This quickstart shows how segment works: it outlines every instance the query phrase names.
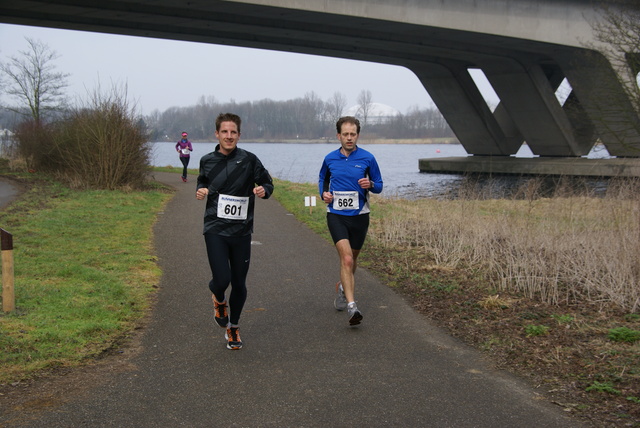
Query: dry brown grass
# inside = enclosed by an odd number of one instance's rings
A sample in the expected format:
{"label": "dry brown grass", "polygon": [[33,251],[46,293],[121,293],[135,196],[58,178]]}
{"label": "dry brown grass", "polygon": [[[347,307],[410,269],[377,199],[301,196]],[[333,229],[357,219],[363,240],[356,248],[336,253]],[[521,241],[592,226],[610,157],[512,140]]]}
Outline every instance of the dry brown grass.
{"label": "dry brown grass", "polygon": [[638,312],[640,308],[640,270],[637,263],[640,258],[640,200],[627,192],[618,192],[605,198],[592,197],[566,197],[519,200],[406,200],[377,199],[377,205],[384,213],[372,226],[370,236],[385,248],[411,248],[429,255],[439,266],[479,268],[487,272],[498,289],[521,292],[528,297],[552,304],[583,302],[608,304],[612,303],[629,312]]}
{"label": "dry brown grass", "polygon": [[457,336],[487,353],[497,365],[525,376],[554,403],[595,426],[640,426],[640,341],[624,343],[609,338],[611,329],[624,328],[636,333],[640,330],[640,238],[640,195],[636,181],[610,186],[606,195],[597,197],[562,194],[554,197],[539,197],[537,185],[529,183],[512,199],[487,199],[471,192],[456,200],[410,200],[375,198],[368,242],[363,264],[376,273],[388,284],[410,297],[415,308]]}

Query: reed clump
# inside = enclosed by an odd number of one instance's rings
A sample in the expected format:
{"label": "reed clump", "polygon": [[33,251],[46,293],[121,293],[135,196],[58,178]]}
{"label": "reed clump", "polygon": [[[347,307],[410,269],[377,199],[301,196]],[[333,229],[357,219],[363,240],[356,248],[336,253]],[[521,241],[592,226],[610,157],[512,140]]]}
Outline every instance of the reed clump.
{"label": "reed clump", "polygon": [[391,251],[423,254],[422,258],[412,258],[410,269],[425,269],[424,263],[443,267],[472,269],[481,272],[496,290],[513,292],[552,305],[584,303],[615,306],[627,312],[640,311],[640,197],[638,180],[612,181],[603,195],[574,194],[558,189],[554,195],[542,197],[539,186],[530,180],[510,198],[490,199],[468,192],[454,200],[438,200],[430,199],[412,200],[377,198],[375,204],[380,213],[372,223],[369,236],[376,245]]}

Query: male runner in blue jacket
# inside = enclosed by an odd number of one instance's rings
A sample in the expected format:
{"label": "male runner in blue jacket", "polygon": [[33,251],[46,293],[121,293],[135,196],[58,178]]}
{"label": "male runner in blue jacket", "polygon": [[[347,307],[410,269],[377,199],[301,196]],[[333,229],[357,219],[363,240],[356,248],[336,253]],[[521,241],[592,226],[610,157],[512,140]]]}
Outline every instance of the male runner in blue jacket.
{"label": "male runner in blue jacket", "polygon": [[346,116],[339,119],[336,125],[337,137],[341,144],[340,148],[330,153],[325,157],[319,175],[319,194],[327,206],[327,224],[340,258],[340,281],[336,285],[338,295],[334,302],[335,308],[340,311],[348,309],[349,325],[358,325],[364,317],[355,304],[355,274],[358,256],[365,240],[369,224],[369,192],[380,193],[383,188],[383,182],[379,167],[375,158],[371,153],[357,146],[361,127],[358,118]]}

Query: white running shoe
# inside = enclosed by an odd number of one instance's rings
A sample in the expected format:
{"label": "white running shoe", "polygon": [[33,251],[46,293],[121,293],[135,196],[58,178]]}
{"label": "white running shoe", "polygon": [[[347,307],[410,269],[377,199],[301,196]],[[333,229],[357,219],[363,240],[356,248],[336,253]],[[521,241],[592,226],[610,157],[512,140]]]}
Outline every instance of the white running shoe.
{"label": "white running shoe", "polygon": [[344,311],[347,307],[347,302],[341,282],[336,283],[336,288],[337,296],[334,301],[334,306],[336,310],[340,311]]}
{"label": "white running shoe", "polygon": [[355,303],[348,307],[349,322],[350,326],[354,326],[360,324],[363,318],[362,314],[358,309]]}

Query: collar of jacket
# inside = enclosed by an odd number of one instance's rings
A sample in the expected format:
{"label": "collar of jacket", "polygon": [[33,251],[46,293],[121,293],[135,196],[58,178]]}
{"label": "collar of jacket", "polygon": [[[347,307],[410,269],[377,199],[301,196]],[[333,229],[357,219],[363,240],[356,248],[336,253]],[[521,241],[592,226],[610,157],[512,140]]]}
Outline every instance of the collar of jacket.
{"label": "collar of jacket", "polygon": [[216,154],[217,155],[227,159],[235,157],[238,151],[238,147],[236,146],[232,152],[228,155],[224,155],[224,154],[220,152],[220,144],[217,144],[214,151]]}

